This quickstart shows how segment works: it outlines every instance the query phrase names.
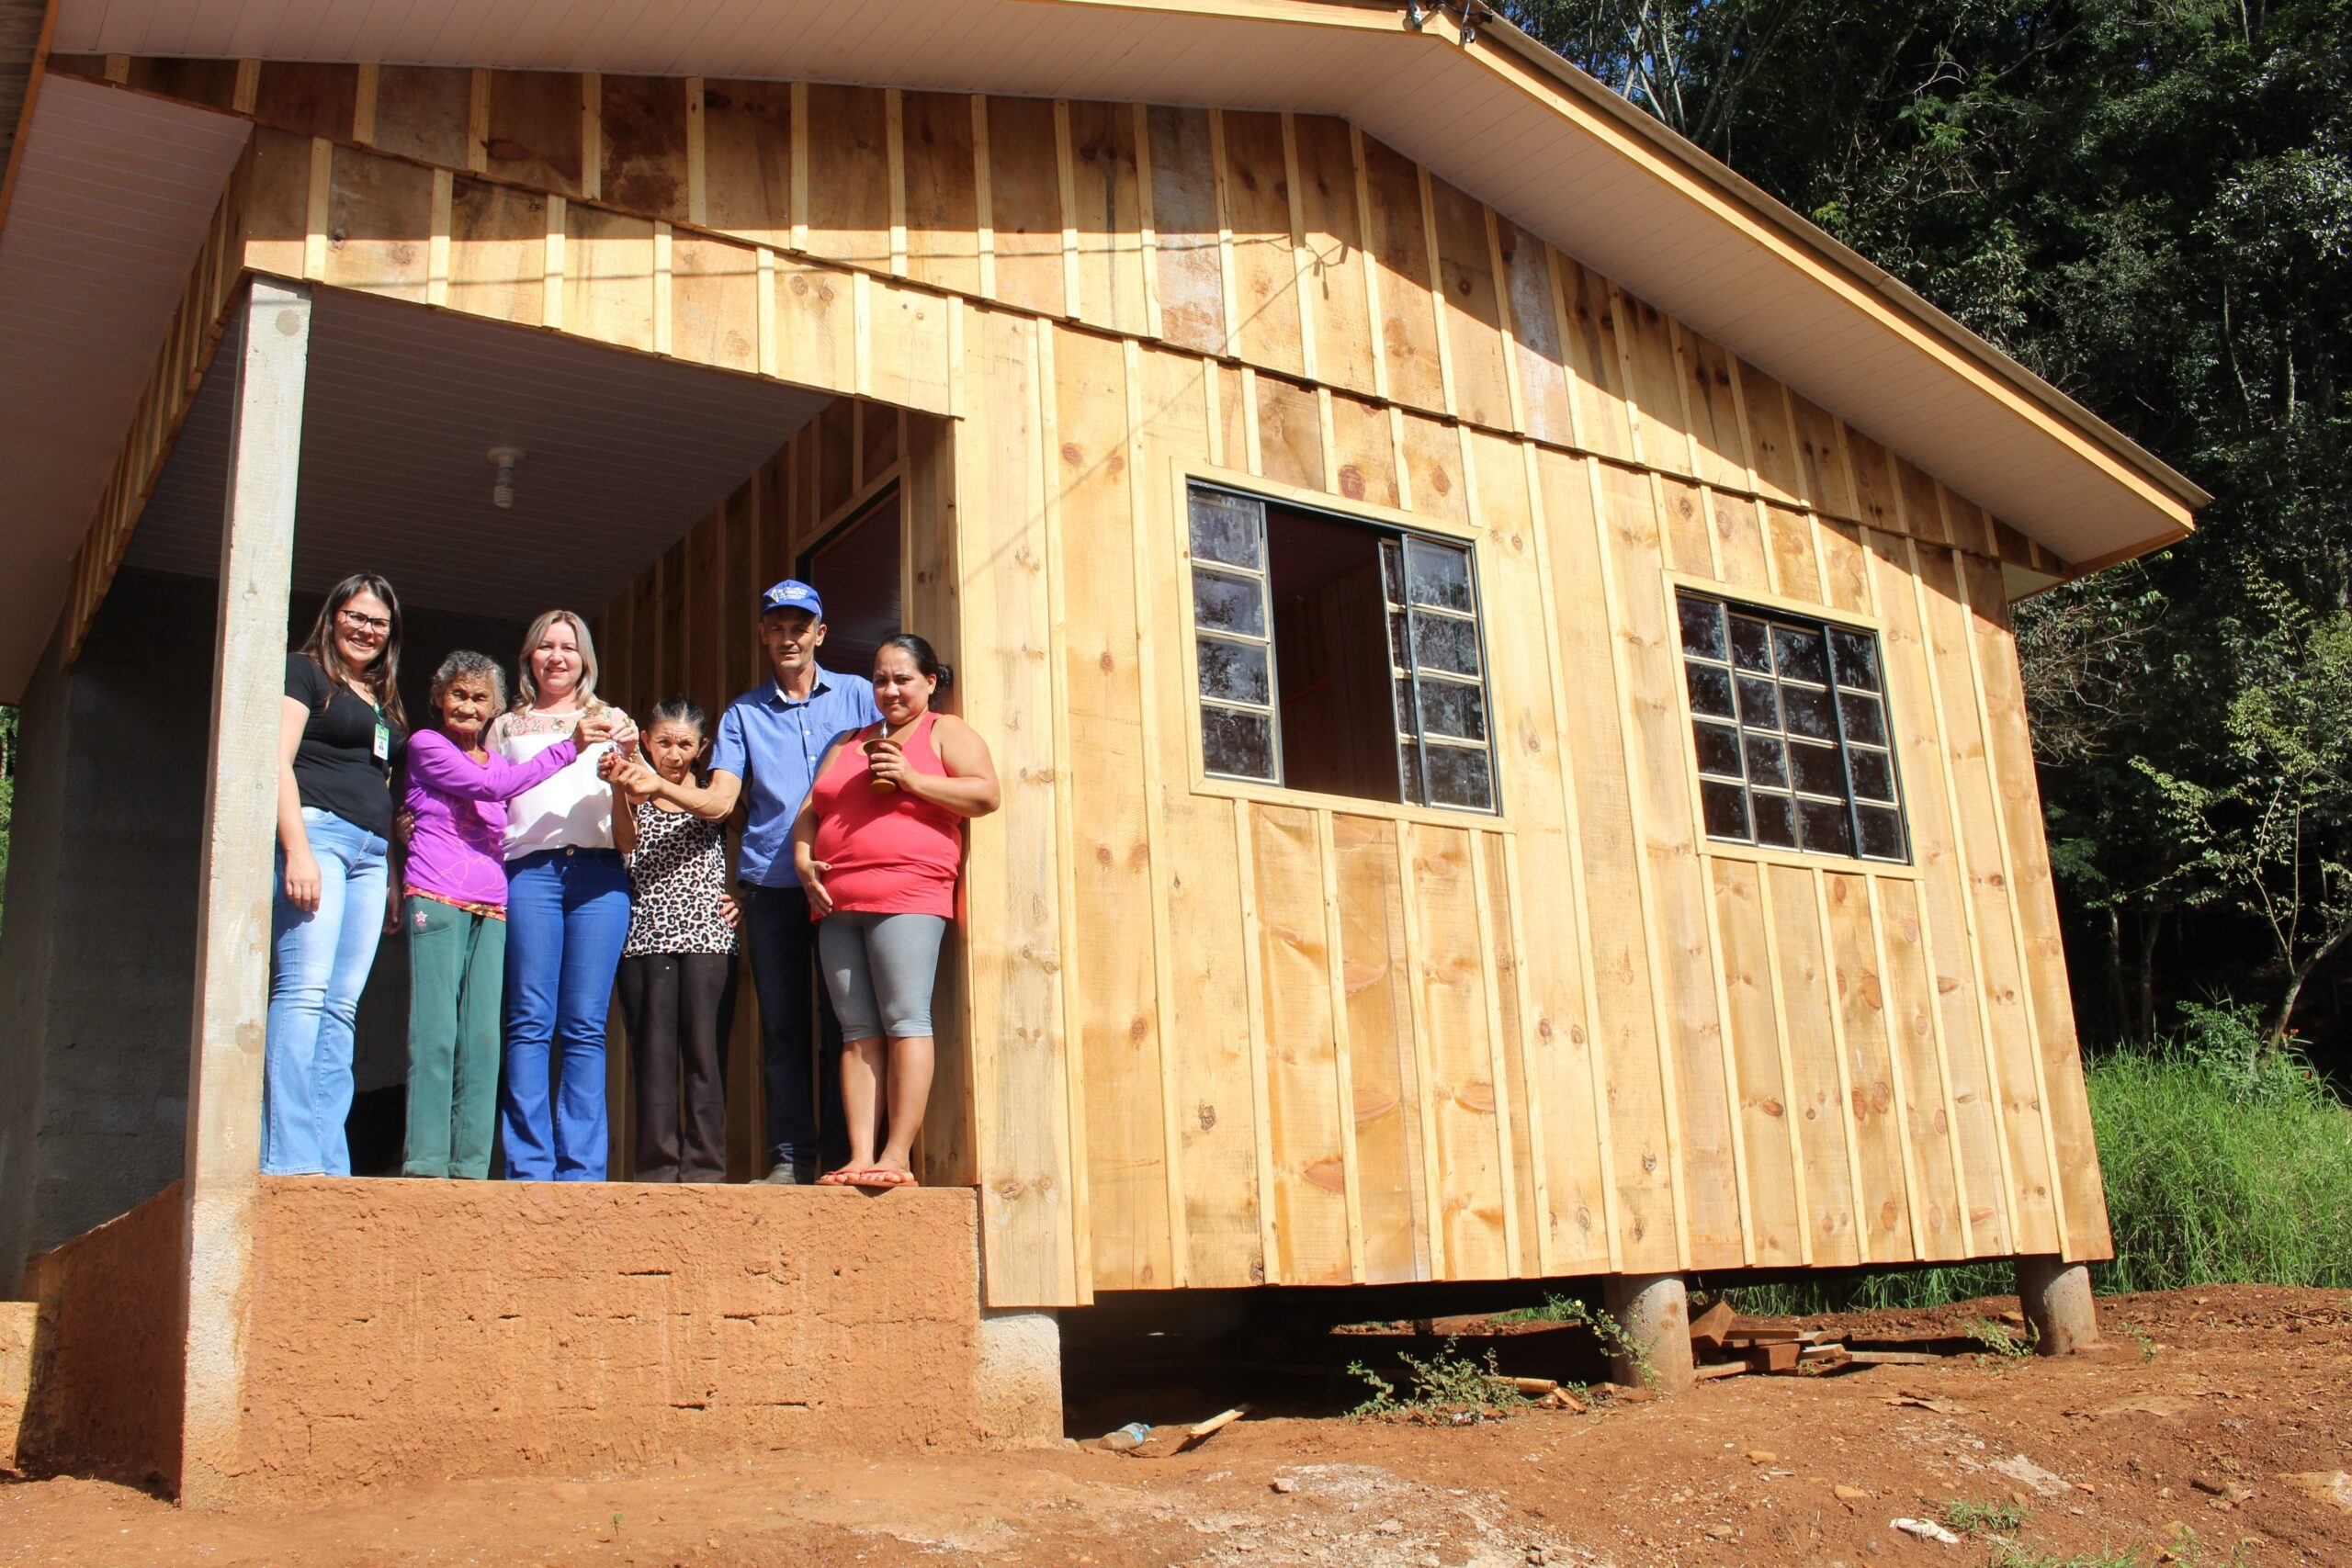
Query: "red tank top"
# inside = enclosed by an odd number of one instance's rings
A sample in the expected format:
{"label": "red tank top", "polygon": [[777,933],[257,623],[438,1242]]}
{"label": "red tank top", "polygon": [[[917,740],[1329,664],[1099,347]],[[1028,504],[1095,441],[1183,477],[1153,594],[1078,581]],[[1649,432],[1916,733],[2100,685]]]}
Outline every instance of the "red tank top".
{"label": "red tank top", "polygon": [[[954,886],[962,856],[961,819],[956,813],[901,790],[875,794],[862,742],[879,731],[878,725],[852,738],[813,785],[810,798],[818,818],[813,858],[831,866],[821,876],[834,908],[844,911],[883,914],[919,913],[954,919]],[[902,742],[903,754],[912,770],[937,776],[950,776],[931,739],[936,716],[926,713]]]}

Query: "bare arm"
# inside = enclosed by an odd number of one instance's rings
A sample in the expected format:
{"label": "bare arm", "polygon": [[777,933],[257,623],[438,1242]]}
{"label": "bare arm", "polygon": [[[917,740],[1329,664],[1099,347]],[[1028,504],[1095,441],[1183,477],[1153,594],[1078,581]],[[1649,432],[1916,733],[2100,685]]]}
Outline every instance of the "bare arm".
{"label": "bare arm", "polygon": [[320,900],[321,878],[302,819],[299,786],[292,765],[311,713],[306,705],[292,697],[285,697],[281,707],[281,762],[277,806],[277,837],[286,860],[285,892],[289,900],[304,911],[315,911]]}
{"label": "bare arm", "polygon": [[609,786],[612,799],[613,830],[616,850],[625,855],[632,852],[638,848],[639,837],[635,818],[635,806],[621,784],[616,780]]}
{"label": "bare arm", "polygon": [[933,730],[933,744],[949,773],[947,776],[929,774],[908,769],[901,772],[897,782],[910,793],[968,818],[990,814],[1001,806],[1001,790],[988,746],[972,727],[959,718],[944,714],[936,716]]}
{"label": "bare arm", "polygon": [[652,775],[653,784],[651,795],[707,821],[724,821],[733,813],[741,797],[742,781],[736,773],[721,771],[713,773],[707,786],[696,787],[690,781],[673,784],[645,768],[645,773]]}

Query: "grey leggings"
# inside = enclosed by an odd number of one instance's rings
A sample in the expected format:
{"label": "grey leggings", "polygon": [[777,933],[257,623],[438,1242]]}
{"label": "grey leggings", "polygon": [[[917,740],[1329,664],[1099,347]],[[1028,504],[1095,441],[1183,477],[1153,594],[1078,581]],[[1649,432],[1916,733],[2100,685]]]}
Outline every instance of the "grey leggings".
{"label": "grey leggings", "polygon": [[836,911],[820,921],[818,931],[820,964],[845,1041],[884,1037],[897,1039],[932,1035],[931,1003],[938,956],[947,920],[935,915]]}

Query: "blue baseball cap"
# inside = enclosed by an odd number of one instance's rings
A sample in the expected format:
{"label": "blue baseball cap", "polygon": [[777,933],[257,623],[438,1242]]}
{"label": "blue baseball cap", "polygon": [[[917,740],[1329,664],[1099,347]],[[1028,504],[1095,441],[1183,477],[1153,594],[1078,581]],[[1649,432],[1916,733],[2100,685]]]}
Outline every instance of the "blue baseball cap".
{"label": "blue baseball cap", "polygon": [[761,599],[761,612],[792,609],[803,610],[820,621],[823,615],[821,601],[816,591],[807,582],[788,579],[774,584],[764,592]]}

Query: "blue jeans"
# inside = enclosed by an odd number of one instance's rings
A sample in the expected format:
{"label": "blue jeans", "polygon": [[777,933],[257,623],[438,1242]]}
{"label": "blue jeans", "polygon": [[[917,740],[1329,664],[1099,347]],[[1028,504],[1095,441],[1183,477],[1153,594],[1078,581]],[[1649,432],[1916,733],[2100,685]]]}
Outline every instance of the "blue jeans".
{"label": "blue jeans", "polygon": [[272,927],[274,971],[266,1021],[261,1170],[268,1174],[351,1174],[345,1127],[352,1100],[355,1014],[386,921],[389,845],[384,839],[323,810],[304,807],[300,816],[322,878],[319,907],[307,913],[291,903],[285,894],[286,859],[282,844],[277,856]]}
{"label": "blue jeans", "polygon": [[609,849],[548,850],[509,863],[504,1082],[499,1118],[509,1179],[603,1180],[606,1176],[608,1142],[605,1089],[605,1021],[630,916],[629,879],[620,854]]}

